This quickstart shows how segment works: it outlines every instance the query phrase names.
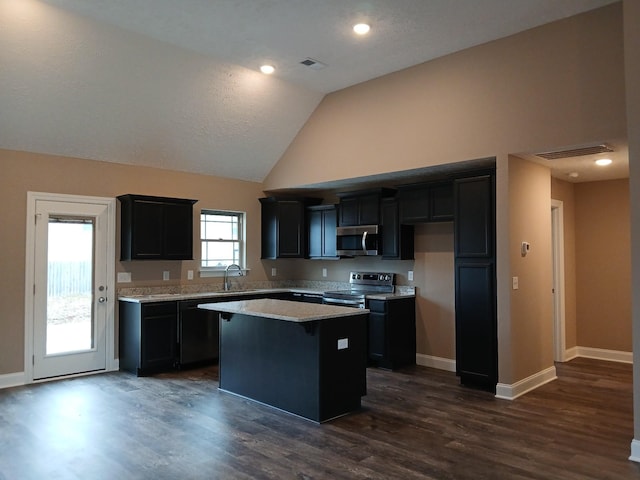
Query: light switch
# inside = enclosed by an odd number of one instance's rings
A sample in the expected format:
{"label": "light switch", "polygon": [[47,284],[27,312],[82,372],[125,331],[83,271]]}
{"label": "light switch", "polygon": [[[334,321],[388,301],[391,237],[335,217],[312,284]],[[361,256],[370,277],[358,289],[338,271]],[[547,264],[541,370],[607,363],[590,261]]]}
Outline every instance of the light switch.
{"label": "light switch", "polygon": [[342,338],[337,340],[337,349],[340,350],[347,349],[349,345],[349,339],[347,338]]}
{"label": "light switch", "polygon": [[515,290],[519,289],[519,279],[517,276],[513,276],[515,277],[512,277],[512,289]]}
{"label": "light switch", "polygon": [[165,281],[170,279],[170,272],[168,271],[163,271],[163,280],[165,280]]}
{"label": "light switch", "polygon": [[323,277],[327,277],[327,268],[322,268],[322,275]]}
{"label": "light switch", "polygon": [[408,281],[413,281],[414,279],[414,272],[410,270],[409,272],[408,270]]}

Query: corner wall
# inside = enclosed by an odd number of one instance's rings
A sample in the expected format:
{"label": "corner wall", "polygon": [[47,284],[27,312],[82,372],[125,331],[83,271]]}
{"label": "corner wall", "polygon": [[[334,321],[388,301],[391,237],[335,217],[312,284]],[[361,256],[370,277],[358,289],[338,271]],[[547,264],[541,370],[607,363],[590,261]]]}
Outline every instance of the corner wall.
{"label": "corner wall", "polygon": [[[511,289],[511,344],[513,351],[518,353],[512,359],[512,379],[499,379],[503,383],[512,383],[539,373],[553,367],[553,317],[552,282],[551,209],[551,180],[549,168],[513,156],[509,156],[509,214],[510,236],[509,253],[512,277],[517,277],[518,289]],[[530,243],[530,250],[524,257],[521,253],[521,245],[522,241]]]}

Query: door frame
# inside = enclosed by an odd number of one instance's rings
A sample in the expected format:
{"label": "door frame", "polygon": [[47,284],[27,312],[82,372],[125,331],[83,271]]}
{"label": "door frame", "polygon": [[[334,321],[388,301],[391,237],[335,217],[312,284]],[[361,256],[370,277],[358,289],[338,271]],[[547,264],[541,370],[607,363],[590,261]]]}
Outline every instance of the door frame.
{"label": "door frame", "polygon": [[565,304],[565,277],[564,273],[565,269],[564,234],[564,222],[563,201],[551,199],[552,242],[553,282],[552,284],[554,329],[553,335],[554,353],[554,361],[559,362],[566,362],[566,356]]}
{"label": "door frame", "polygon": [[33,364],[34,358],[34,314],[33,295],[35,279],[35,235],[36,201],[50,201],[99,204],[107,207],[107,250],[105,254],[106,258],[107,292],[111,292],[107,297],[105,308],[107,309],[105,326],[106,356],[105,370],[93,372],[68,375],[64,377],[70,377],[117,370],[119,366],[115,354],[115,254],[116,222],[116,198],[61,194],[27,191],[27,198],[25,282],[25,321],[24,358],[24,380],[26,384],[42,382],[56,379],[57,377],[38,380],[34,380]]}

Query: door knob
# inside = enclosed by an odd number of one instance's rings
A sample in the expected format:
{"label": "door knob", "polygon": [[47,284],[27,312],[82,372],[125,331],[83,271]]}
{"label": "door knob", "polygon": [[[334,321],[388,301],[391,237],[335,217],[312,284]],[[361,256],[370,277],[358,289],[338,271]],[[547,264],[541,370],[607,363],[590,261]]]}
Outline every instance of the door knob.
{"label": "door knob", "polygon": [[98,300],[99,303],[105,303],[107,299],[106,297],[99,297]]}

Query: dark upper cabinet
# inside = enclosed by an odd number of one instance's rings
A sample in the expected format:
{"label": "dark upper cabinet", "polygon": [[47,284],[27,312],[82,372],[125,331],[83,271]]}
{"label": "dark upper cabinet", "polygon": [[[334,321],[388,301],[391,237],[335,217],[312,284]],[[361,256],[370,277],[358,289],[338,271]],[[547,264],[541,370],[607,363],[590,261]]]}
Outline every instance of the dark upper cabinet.
{"label": "dark upper cabinet", "polygon": [[415,224],[420,223],[450,221],[453,220],[454,207],[453,196],[453,185],[452,181],[434,183],[409,185],[399,187],[398,195],[400,210],[400,222],[404,224]]}
{"label": "dark upper cabinet", "polygon": [[261,224],[262,229],[261,240],[261,258],[265,259],[288,258],[302,258],[306,256],[307,242],[307,230],[305,210],[308,205],[320,203],[320,199],[296,199],[268,197],[259,199],[262,205]]}
{"label": "dark upper cabinet", "polygon": [[337,258],[336,243],[337,209],[335,205],[319,205],[307,207],[308,221],[308,242],[309,246],[308,255],[311,258]]}
{"label": "dark upper cabinet", "polygon": [[121,205],[121,260],[193,260],[193,205],[197,200],[127,194],[118,197]]}
{"label": "dark upper cabinet", "polygon": [[347,192],[338,194],[340,201],[338,207],[338,226],[344,226],[369,225],[376,225],[380,224],[380,202],[382,198],[390,196],[394,194],[396,190],[380,188],[380,189],[356,192]]}
{"label": "dark upper cabinet", "polygon": [[456,206],[455,210],[456,219],[454,227],[455,234],[454,239],[456,257],[464,257],[489,258],[494,256],[495,230],[494,216],[495,208],[493,199],[494,195],[494,184],[491,175],[458,179],[455,183]]}
{"label": "dark upper cabinet", "polygon": [[498,375],[496,292],[495,227],[495,186],[494,173],[472,177],[456,179],[454,187],[455,203],[454,245],[455,263],[455,312],[456,334],[456,368],[462,384],[478,387],[495,392]]}
{"label": "dark upper cabinet", "polygon": [[453,182],[444,182],[440,183],[429,185],[430,221],[437,222],[452,221],[454,218],[454,205]]}
{"label": "dark upper cabinet", "polygon": [[382,255],[383,259],[399,259],[401,260],[414,259],[414,229],[413,225],[401,225],[399,222],[399,212],[397,199],[393,198],[384,198],[381,202],[382,249]]}

